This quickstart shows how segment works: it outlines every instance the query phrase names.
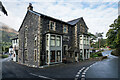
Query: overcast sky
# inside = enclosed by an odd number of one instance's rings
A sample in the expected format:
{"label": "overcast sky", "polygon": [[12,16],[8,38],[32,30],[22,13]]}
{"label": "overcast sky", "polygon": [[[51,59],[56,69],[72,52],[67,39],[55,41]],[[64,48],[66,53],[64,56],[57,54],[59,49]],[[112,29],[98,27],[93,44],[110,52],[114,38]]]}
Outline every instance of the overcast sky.
{"label": "overcast sky", "polygon": [[89,33],[90,32],[94,34],[97,32],[104,32],[104,39],[106,33],[109,28],[109,25],[117,18],[118,14],[118,1],[116,0],[45,0],[47,1],[43,0],[44,1],[40,0],[1,0],[3,4],[8,12],[8,16],[6,16],[2,13],[0,11],[0,22],[4,23],[13,28],[16,30],[18,30],[19,29],[21,24],[22,24],[23,18],[24,18],[27,11],[27,8],[30,2],[32,3],[34,11],[36,11],[55,18],[65,21],[69,21],[80,17],[83,17],[89,29]]}

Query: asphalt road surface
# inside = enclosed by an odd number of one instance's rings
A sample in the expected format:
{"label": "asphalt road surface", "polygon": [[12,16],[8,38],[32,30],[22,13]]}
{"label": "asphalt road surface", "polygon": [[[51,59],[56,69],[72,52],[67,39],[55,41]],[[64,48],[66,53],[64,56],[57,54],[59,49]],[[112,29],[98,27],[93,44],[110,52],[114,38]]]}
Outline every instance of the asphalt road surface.
{"label": "asphalt road surface", "polygon": [[118,70],[118,67],[120,67],[118,64],[119,61],[120,63],[120,58],[113,56],[109,53],[111,53],[111,51],[106,51],[102,54],[105,55],[110,55],[107,57],[109,58],[102,61],[88,61],[88,60],[81,62],[72,63],[66,64],[59,64],[54,66],[54,65],[49,67],[43,68],[33,68],[22,65],[17,63],[10,60],[10,58],[6,59],[7,60],[2,60],[2,79],[21,78],[19,79],[26,78],[23,80],[28,79],[36,79],[34,80],[38,79],[53,80],[61,79],[61,80],[65,79],[66,80],[94,80],[92,79],[97,80],[118,80],[119,77],[120,79],[120,70]]}

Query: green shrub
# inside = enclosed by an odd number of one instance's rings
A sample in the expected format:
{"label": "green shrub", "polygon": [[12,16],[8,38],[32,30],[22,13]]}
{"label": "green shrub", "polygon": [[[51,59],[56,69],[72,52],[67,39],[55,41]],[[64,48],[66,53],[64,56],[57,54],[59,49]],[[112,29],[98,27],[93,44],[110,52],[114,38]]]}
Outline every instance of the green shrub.
{"label": "green shrub", "polygon": [[93,58],[94,57],[101,57],[102,56],[102,52],[103,50],[96,52],[91,54],[90,56]]}
{"label": "green shrub", "polygon": [[9,56],[7,55],[2,55],[2,58],[7,58]]}
{"label": "green shrub", "polygon": [[96,55],[95,53],[94,57],[98,57],[97,53]]}

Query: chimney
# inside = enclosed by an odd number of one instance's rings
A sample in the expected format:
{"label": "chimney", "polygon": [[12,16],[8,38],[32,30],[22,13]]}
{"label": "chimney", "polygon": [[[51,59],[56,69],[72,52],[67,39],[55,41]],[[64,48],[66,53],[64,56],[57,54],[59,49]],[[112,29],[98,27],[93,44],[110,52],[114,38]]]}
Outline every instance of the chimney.
{"label": "chimney", "polygon": [[31,3],[29,3],[29,7],[28,5],[27,10],[32,10],[33,12],[33,7]]}

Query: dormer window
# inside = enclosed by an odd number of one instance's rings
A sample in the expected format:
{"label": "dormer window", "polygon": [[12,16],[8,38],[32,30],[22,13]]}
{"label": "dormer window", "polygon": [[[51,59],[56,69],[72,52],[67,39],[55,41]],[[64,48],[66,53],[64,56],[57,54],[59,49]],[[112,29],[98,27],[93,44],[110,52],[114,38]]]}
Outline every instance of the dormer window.
{"label": "dormer window", "polygon": [[56,24],[54,21],[50,21],[49,24],[49,28],[50,30],[54,30],[55,32]]}
{"label": "dormer window", "polygon": [[63,33],[68,33],[68,26],[67,25],[63,25]]}

